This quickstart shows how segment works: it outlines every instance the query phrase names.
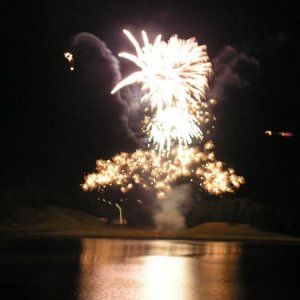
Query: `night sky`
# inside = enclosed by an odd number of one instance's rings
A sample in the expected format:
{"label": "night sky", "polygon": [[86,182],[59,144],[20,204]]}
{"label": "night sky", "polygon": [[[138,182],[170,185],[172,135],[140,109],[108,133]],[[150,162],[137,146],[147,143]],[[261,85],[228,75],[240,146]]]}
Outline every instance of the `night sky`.
{"label": "night sky", "polygon": [[[5,4],[1,9],[2,32],[1,55],[2,90],[1,109],[1,177],[0,188],[35,186],[48,188],[80,189],[84,174],[93,171],[96,159],[106,159],[121,151],[132,151],[137,146],[134,137],[129,135],[128,121],[132,119],[125,105],[114,96],[110,95],[114,75],[109,65],[92,43],[83,41],[78,45],[71,44],[74,35],[84,32],[91,34],[100,39],[115,56],[122,51],[134,51],[122,31],[123,27],[131,30],[138,39],[141,29],[145,30],[152,38],[161,32],[165,40],[175,33],[181,38],[196,37],[199,44],[207,44],[208,53],[215,68],[215,75],[211,83],[211,94],[217,97],[218,103],[214,110],[217,120],[213,136],[216,146],[217,157],[235,169],[239,175],[245,176],[247,183],[245,193],[271,201],[277,192],[284,193],[295,198],[296,170],[299,126],[297,122],[298,86],[298,36],[296,32],[299,25],[298,11],[293,1],[173,1],[35,1]],[[263,132],[268,129],[279,131],[291,131],[295,133],[294,138],[267,137]],[[66,50],[72,50],[75,55],[75,71],[71,72],[64,56]],[[124,76],[134,70],[133,66],[121,60],[121,71]]]}

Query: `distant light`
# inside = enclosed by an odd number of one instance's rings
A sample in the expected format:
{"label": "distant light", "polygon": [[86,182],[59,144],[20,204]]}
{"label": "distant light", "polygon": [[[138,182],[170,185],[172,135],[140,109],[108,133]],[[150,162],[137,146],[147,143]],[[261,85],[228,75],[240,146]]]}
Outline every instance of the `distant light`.
{"label": "distant light", "polygon": [[278,136],[279,135],[283,137],[292,137],[293,135],[293,133],[291,132],[278,132]]}
{"label": "distant light", "polygon": [[293,137],[294,135],[294,133],[292,132],[274,132],[270,130],[266,130],[264,133],[269,136],[275,135],[283,137]]}
{"label": "distant light", "polygon": [[272,135],[272,131],[268,130],[267,131],[266,129],[265,134],[271,136]]}

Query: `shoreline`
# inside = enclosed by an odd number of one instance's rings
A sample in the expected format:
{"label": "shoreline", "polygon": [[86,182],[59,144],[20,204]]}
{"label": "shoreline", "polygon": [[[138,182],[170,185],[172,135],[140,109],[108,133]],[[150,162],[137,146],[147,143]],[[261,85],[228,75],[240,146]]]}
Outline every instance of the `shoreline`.
{"label": "shoreline", "polygon": [[37,238],[83,238],[116,239],[141,239],[172,240],[238,242],[265,242],[288,243],[295,243],[300,244],[300,237],[290,235],[276,232],[262,230],[243,223],[213,222],[208,222],[197,225],[193,227],[174,230],[164,230],[153,227],[132,227],[125,225],[107,225],[103,219],[83,212],[61,207],[51,206],[44,210],[30,209],[32,208],[20,209],[17,213],[15,219],[0,225],[0,237],[8,239]]}
{"label": "shoreline", "polygon": [[[184,229],[176,231],[159,231],[155,229],[145,228],[137,228],[110,226],[102,226],[98,228],[93,227],[85,228],[45,229],[41,229],[37,230],[32,228],[0,230],[0,236],[6,240],[25,239],[111,239],[144,240],[174,240],[198,242],[225,242],[276,243],[300,244],[300,237],[273,232],[264,231],[253,228],[246,224],[240,224],[232,225],[222,222],[211,222],[199,225],[193,228]],[[212,232],[208,230],[212,228],[217,229],[222,229],[222,232]],[[231,232],[227,229],[235,227]],[[237,232],[244,228],[243,233]],[[191,233],[188,231],[194,231]]]}

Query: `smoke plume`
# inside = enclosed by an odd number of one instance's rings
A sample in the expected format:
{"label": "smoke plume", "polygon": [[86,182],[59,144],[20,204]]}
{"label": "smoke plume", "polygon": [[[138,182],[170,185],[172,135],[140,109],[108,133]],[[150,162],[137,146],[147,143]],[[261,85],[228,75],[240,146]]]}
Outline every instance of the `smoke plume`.
{"label": "smoke plume", "polygon": [[192,200],[191,193],[191,186],[188,184],[182,184],[182,185],[174,187],[168,194],[166,198],[159,202],[158,210],[154,216],[154,218],[157,228],[161,230],[177,230],[181,229],[185,227],[185,216],[189,211]]}
{"label": "smoke plume", "polygon": [[[117,93],[113,95],[110,93],[112,89],[121,79],[120,64],[119,60],[115,57],[105,43],[96,36],[89,33],[84,32],[74,35],[71,39],[70,44],[71,52],[75,54],[75,70],[77,67],[84,73],[83,77],[91,93],[95,94],[99,102],[99,110],[101,110],[101,103],[107,107],[111,107],[116,113],[115,118],[119,124],[115,127],[123,131],[119,134],[121,139],[127,138],[134,147],[139,146],[140,142],[136,136],[130,124],[131,108],[129,99],[126,99],[133,94],[131,93]],[[125,99],[123,95],[127,96]]]}
{"label": "smoke plume", "polygon": [[214,74],[212,82],[210,86],[209,96],[217,99],[218,100],[222,99],[226,94],[225,90],[229,88],[242,89],[247,88],[252,80],[257,76],[257,72],[260,67],[259,61],[255,58],[230,46],[225,46],[221,51],[217,57],[213,61],[213,66]]}
{"label": "smoke plume", "polygon": [[121,80],[120,64],[118,60],[107,47],[106,44],[93,34],[83,32],[75,35],[71,38],[70,45],[72,49],[78,55],[85,58],[84,63],[90,70],[92,64],[98,59],[100,58],[104,59],[105,63],[103,65],[103,70],[105,70],[106,77],[111,81],[110,85],[112,86]]}

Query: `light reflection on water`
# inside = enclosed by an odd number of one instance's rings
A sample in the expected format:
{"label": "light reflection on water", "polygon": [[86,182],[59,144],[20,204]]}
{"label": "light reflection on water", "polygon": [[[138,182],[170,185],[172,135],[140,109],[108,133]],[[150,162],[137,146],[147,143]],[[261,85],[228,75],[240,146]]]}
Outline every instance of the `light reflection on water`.
{"label": "light reflection on water", "polygon": [[299,278],[293,274],[298,274],[300,267],[300,244],[250,242],[248,243],[198,242],[184,241],[131,240],[63,239],[27,239],[5,239],[0,246],[0,275],[1,299],[25,299],[61,300],[130,299],[147,300],[151,299],[218,300],[271,300],[280,299],[299,300]]}
{"label": "light reflection on water", "polygon": [[142,289],[142,295],[143,299],[172,299],[176,300],[183,299],[187,299],[185,291],[188,281],[188,273],[189,267],[185,260],[181,257],[155,256],[151,256],[147,257],[143,257],[141,261],[144,266],[142,276],[144,285]]}
{"label": "light reflection on water", "polygon": [[147,300],[158,299],[171,300],[188,299],[222,299],[231,300],[238,299],[241,293],[238,279],[239,275],[239,262],[242,246],[238,243],[211,242],[199,243],[194,243],[178,241],[150,241],[95,239],[82,239],[82,250],[80,260],[80,274],[78,292],[78,299],[85,300],[108,299],[143,299]]}

